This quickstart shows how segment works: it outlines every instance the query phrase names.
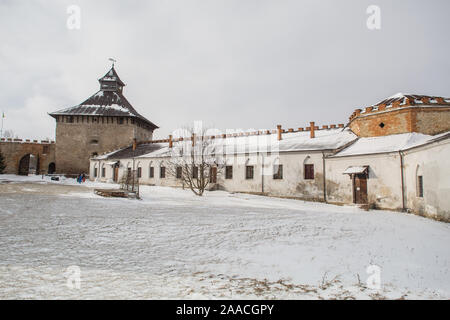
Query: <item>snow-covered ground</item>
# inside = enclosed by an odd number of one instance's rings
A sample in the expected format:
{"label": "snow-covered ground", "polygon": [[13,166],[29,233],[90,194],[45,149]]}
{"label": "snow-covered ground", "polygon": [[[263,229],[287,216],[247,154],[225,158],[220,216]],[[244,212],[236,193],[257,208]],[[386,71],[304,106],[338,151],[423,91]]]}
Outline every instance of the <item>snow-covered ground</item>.
{"label": "snow-covered ground", "polygon": [[[46,298],[95,299],[124,298],[150,299],[169,298],[277,298],[281,299],[356,298],[405,298],[450,299],[450,225],[417,216],[387,211],[363,211],[354,207],[345,207],[216,191],[207,193],[204,197],[196,197],[189,190],[144,186],[140,189],[143,200],[101,198],[93,194],[93,187],[117,187],[110,184],[88,182],[80,186],[72,178],[53,183],[49,178],[0,175],[0,298]],[[381,286],[379,290],[366,288],[367,268],[370,264],[380,266]],[[80,289],[67,287],[67,280],[76,275],[69,266],[78,266],[80,270]]]}

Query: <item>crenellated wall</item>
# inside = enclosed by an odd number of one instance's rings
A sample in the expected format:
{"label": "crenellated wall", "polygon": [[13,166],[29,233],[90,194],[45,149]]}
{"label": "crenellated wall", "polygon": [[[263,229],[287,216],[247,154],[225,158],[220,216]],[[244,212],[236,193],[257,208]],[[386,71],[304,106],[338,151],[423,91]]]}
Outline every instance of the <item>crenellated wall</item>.
{"label": "crenellated wall", "polygon": [[348,125],[353,132],[361,137],[380,136],[412,132],[416,132],[431,135],[442,133],[450,130],[450,102],[443,98],[439,98],[431,99],[427,97],[423,97],[420,99],[404,99],[404,101],[395,101],[389,104],[382,103],[375,106],[366,107],[364,110],[360,109],[356,109],[350,117]]}
{"label": "crenellated wall", "polygon": [[39,140],[22,139],[0,138],[0,149],[5,159],[6,167],[4,173],[13,174],[19,174],[19,166],[21,159],[29,155],[34,155],[38,160],[37,173],[47,173],[51,163],[55,164],[55,141]]}

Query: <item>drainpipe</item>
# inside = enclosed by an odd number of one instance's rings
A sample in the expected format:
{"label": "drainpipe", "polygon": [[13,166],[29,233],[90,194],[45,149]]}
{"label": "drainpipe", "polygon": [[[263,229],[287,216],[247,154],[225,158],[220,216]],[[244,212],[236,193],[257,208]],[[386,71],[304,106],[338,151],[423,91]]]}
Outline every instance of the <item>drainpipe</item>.
{"label": "drainpipe", "polygon": [[324,152],[322,152],[323,164],[323,199],[325,203],[327,202],[326,187],[326,178],[325,161],[325,157]]}
{"label": "drainpipe", "polygon": [[262,176],[261,185],[261,193],[264,193],[264,155],[265,154],[261,153],[262,160],[261,171],[261,178]]}
{"label": "drainpipe", "polygon": [[405,199],[404,184],[404,162],[403,155],[401,151],[399,151],[400,161],[401,180],[401,187],[402,205],[402,211],[406,211]]}

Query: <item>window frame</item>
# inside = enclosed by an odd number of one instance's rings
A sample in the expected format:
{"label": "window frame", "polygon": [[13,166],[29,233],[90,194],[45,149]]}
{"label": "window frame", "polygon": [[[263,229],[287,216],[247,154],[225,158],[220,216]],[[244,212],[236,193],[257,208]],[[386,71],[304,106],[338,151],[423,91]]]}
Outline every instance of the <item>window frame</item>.
{"label": "window frame", "polygon": [[254,166],[252,165],[246,165],[245,170],[245,176],[246,180],[253,180],[254,178]]}
{"label": "window frame", "polygon": [[182,169],[184,169],[180,166],[177,166],[176,169],[176,179],[182,179]]}
{"label": "window frame", "polygon": [[233,179],[233,166],[231,165],[225,167],[225,179]]}
{"label": "window frame", "polygon": [[313,180],[315,179],[315,175],[314,164],[304,164],[304,180]]}
{"label": "window frame", "polygon": [[154,178],[154,168],[153,166],[149,166],[149,178]]}
{"label": "window frame", "polygon": [[418,175],[417,178],[417,197],[422,198],[424,197],[423,179],[423,175]]}

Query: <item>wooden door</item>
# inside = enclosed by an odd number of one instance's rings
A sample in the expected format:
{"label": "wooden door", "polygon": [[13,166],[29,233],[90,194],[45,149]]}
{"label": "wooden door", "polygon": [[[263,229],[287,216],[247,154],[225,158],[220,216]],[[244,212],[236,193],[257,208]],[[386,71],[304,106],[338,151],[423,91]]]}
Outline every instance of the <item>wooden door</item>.
{"label": "wooden door", "polygon": [[358,174],[354,176],[353,183],[354,193],[353,191],[354,197],[354,203],[359,204],[367,204],[368,202],[367,187],[367,175],[365,174]]}
{"label": "wooden door", "polygon": [[116,166],[114,168],[114,173],[113,178],[114,182],[118,182],[118,176],[119,168],[120,167]]}
{"label": "wooden door", "polygon": [[217,181],[217,167],[211,167],[210,170],[210,183],[216,183]]}

